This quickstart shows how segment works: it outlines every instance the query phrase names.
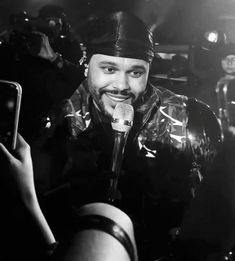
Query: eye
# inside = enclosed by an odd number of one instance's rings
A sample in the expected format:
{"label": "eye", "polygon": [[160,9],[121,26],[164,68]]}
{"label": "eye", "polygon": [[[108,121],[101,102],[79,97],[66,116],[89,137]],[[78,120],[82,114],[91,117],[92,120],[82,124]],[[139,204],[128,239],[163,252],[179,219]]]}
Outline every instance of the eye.
{"label": "eye", "polygon": [[114,73],[115,72],[115,68],[108,66],[104,67],[102,67],[102,69],[105,73],[110,74]]}
{"label": "eye", "polygon": [[145,72],[138,70],[136,70],[131,72],[130,71],[130,75],[135,78],[137,78],[141,77],[144,73]]}

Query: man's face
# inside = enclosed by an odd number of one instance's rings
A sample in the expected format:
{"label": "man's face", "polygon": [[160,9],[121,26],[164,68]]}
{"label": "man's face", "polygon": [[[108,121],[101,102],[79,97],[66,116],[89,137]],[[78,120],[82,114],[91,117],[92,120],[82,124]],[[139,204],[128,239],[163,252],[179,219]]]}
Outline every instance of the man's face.
{"label": "man's face", "polygon": [[228,74],[235,74],[235,55],[228,55],[222,59],[221,62],[222,67],[224,71]]}
{"label": "man's face", "polygon": [[98,54],[94,54],[91,58],[89,65],[88,74],[88,80],[89,90],[96,104],[103,113],[108,116],[112,116],[116,104],[121,102],[133,105],[136,101],[144,92],[146,88],[149,71],[149,63],[143,60],[138,59],[126,58],[104,55]]}

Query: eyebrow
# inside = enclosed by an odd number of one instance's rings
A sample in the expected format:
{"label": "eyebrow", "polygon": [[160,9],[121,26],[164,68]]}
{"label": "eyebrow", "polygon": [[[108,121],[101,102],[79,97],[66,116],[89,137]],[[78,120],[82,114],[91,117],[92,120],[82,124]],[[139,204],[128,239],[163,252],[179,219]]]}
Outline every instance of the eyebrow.
{"label": "eyebrow", "polygon": [[142,65],[134,65],[130,68],[134,69],[138,69],[145,70],[146,72],[146,67]]}
{"label": "eyebrow", "polygon": [[97,64],[102,65],[104,65],[117,66],[117,64],[113,62],[107,61],[102,61]]}
{"label": "eyebrow", "polygon": [[[99,62],[99,65],[104,65],[108,66],[107,65],[111,66],[118,67],[117,63],[109,61],[103,61]],[[140,69],[146,71],[146,69],[144,65],[132,65],[130,68],[130,70],[136,69]]]}

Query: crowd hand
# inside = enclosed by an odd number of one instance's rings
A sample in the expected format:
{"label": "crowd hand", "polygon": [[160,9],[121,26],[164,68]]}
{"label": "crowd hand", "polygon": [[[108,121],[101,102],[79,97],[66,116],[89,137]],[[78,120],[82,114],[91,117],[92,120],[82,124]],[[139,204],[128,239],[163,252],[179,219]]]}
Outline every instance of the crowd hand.
{"label": "crowd hand", "polygon": [[42,38],[41,39],[40,49],[37,55],[38,56],[51,62],[52,62],[57,58],[57,54],[53,49],[50,44],[49,39],[47,35],[41,32],[37,31],[33,31],[33,34],[38,35]]}
{"label": "crowd hand", "polygon": [[14,185],[14,192],[18,192],[17,193],[26,205],[31,204],[35,200],[36,196],[33,173],[33,168],[31,156],[30,147],[22,137],[22,136],[18,134],[17,139],[16,148],[13,155],[1,142],[0,145],[0,151],[2,158],[4,162],[4,166],[6,166],[5,172],[5,176],[10,179],[10,183]]}
{"label": "crowd hand", "polygon": [[42,212],[37,198],[34,181],[33,167],[30,147],[22,137],[19,133],[17,137],[16,149],[12,153],[0,142],[0,153],[5,164],[6,168],[6,174],[14,184],[17,191],[17,194],[23,202],[23,206],[26,208],[33,223],[39,232],[39,237],[42,238],[45,245],[48,246],[48,251],[50,251],[52,246],[53,250],[56,243],[55,238]]}

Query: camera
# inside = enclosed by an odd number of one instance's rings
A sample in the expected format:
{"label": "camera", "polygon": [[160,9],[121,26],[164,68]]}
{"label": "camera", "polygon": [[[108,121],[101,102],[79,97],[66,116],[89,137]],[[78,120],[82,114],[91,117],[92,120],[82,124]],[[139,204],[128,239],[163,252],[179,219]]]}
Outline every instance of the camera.
{"label": "camera", "polygon": [[33,33],[33,31],[38,31],[45,34],[49,37],[51,37],[55,36],[55,32],[56,28],[43,19],[39,17],[33,17],[29,15],[24,11],[24,12],[16,14],[12,14],[10,17],[10,21],[9,21],[11,29],[15,32],[27,35]]}
{"label": "camera", "polygon": [[56,37],[56,27],[50,24],[42,18],[38,17],[33,17],[29,15],[25,12],[21,12],[23,13],[11,14],[9,20],[10,30],[10,34],[9,41],[11,45],[19,54],[23,55],[29,52],[35,54],[35,55],[39,53],[41,44],[41,35],[34,32],[39,32],[44,34],[51,38]]}

